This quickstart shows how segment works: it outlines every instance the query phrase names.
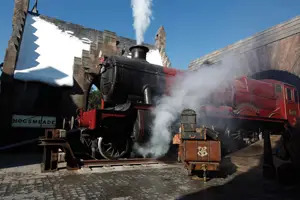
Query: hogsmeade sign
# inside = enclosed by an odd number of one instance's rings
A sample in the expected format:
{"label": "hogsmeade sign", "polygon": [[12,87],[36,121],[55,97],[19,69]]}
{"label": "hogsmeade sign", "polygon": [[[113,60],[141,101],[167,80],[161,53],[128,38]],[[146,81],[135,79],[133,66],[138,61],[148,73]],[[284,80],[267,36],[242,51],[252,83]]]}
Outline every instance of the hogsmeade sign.
{"label": "hogsmeade sign", "polygon": [[17,127],[20,128],[55,128],[56,126],[56,117],[44,116],[39,116],[21,115],[13,115],[12,118],[12,127],[17,128]]}

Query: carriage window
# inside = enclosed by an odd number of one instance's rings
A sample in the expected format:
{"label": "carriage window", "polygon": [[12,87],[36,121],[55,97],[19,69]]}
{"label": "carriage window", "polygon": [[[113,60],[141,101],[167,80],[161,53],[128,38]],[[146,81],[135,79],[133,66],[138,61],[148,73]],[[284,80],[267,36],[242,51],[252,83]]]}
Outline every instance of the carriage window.
{"label": "carriage window", "polygon": [[282,89],[281,91],[281,85],[277,84],[275,86],[275,92],[277,93],[281,93]]}
{"label": "carriage window", "polygon": [[294,90],[294,94],[295,102],[298,102],[298,94],[297,90]]}
{"label": "carriage window", "polygon": [[292,92],[290,88],[286,88],[287,98],[288,101],[292,101]]}

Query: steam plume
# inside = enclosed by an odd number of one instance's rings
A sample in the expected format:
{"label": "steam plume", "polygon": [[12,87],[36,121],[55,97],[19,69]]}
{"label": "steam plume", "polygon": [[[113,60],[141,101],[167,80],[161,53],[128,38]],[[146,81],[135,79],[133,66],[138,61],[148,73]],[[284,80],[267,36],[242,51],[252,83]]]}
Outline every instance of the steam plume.
{"label": "steam plume", "polygon": [[131,0],[131,4],[133,11],[134,22],[133,25],[136,32],[136,38],[138,46],[140,43],[141,45],[144,40],[144,34],[146,30],[150,24],[151,19],[150,18],[152,14],[151,8],[152,2],[152,0]]}
{"label": "steam plume", "polygon": [[172,138],[172,134],[169,127],[178,119],[183,109],[187,108],[191,108],[197,111],[206,98],[224,82],[234,79],[235,76],[240,74],[239,65],[240,62],[233,63],[232,59],[226,58],[228,59],[223,59],[221,64],[215,64],[217,65],[203,67],[197,71],[187,72],[184,75],[177,77],[175,83],[172,88],[169,96],[163,96],[157,103],[157,105],[153,111],[154,119],[152,130],[152,135],[149,143],[144,147],[138,147],[137,149],[139,153],[145,156],[150,155],[153,157],[160,157],[167,153]]}

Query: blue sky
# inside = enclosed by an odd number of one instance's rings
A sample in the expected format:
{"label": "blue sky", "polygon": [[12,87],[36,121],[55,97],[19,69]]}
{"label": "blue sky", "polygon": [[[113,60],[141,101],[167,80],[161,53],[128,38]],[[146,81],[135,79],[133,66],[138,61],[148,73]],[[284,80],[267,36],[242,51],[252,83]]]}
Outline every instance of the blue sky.
{"label": "blue sky", "polygon": [[[206,54],[254,34],[282,22],[290,19],[300,14],[300,0],[204,0],[153,0],[153,20],[145,35],[145,42],[150,43],[154,43],[154,37],[157,30],[163,24],[167,33],[167,52],[174,67],[183,69],[187,67],[189,62]],[[124,37],[135,38],[135,33],[132,26],[133,21],[130,0],[62,0],[39,0],[39,10],[41,14],[53,17],[99,30],[111,30]],[[13,11],[13,0],[2,0],[0,4],[0,62],[4,60],[5,51],[11,32],[11,23]]]}

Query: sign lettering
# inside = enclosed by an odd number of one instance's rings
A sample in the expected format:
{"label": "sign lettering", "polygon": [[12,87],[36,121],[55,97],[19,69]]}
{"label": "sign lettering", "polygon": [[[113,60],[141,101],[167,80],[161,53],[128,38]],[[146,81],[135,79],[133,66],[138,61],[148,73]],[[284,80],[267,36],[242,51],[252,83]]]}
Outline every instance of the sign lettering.
{"label": "sign lettering", "polygon": [[12,127],[17,128],[17,127],[28,128],[55,128],[56,126],[56,117],[44,116],[39,116],[21,115],[13,115],[12,118]]}

